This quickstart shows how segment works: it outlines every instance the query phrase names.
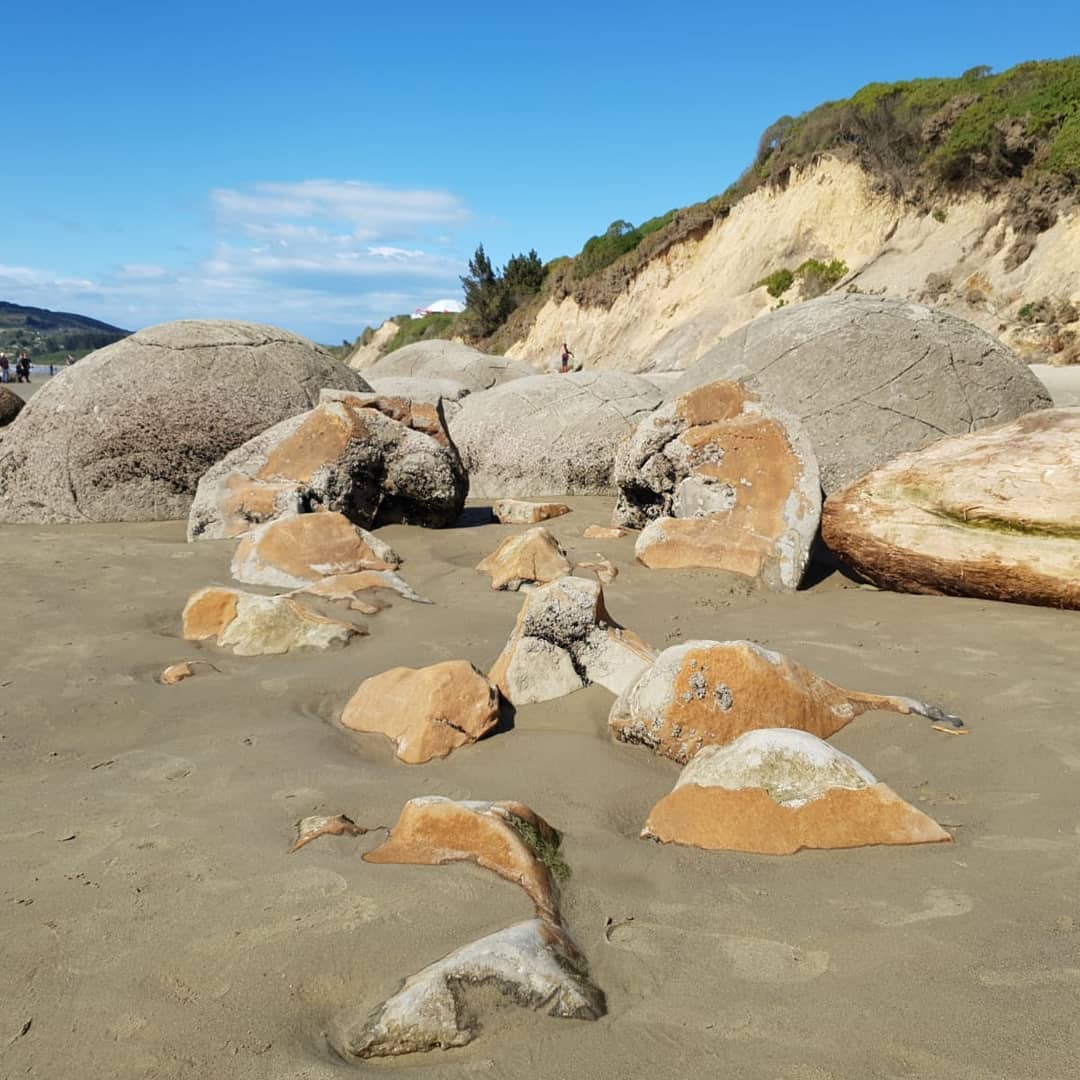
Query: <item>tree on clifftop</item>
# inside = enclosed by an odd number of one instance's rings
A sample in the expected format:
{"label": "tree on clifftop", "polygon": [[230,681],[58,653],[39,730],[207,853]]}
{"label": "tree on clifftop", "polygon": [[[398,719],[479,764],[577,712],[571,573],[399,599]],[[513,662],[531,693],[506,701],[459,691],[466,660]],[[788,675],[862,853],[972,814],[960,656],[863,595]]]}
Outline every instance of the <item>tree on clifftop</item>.
{"label": "tree on clifftop", "polygon": [[485,252],[481,243],[469,263],[469,275],[461,277],[469,321],[473,333],[478,336],[486,336],[494,332],[505,320],[512,308],[508,295]]}

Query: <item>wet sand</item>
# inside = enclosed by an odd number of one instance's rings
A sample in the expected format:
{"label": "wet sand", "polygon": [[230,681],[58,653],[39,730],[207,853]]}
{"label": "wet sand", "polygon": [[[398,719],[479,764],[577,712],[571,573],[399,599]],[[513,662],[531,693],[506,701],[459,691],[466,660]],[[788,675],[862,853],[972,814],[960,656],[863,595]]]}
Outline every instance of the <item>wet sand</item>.
{"label": "wet sand", "polygon": [[[580,499],[571,515],[547,523],[578,559],[610,555],[622,572],[605,590],[611,615],[661,647],[689,638],[751,638],[786,653],[845,686],[936,700],[969,721],[969,737],[937,735],[923,719],[867,713],[833,741],[954,834],[954,844],[753,857],[657,845],[637,838],[649,809],[676,781],[677,765],[608,738],[605,721],[613,696],[598,687],[516,712],[513,728],[424,767],[398,764],[386,739],[341,733],[333,721],[362,678],[401,663],[417,666],[463,656],[487,670],[508,636],[522,598],[493,592],[471,567],[514,530],[472,510],[470,526],[439,532],[396,527],[379,530],[405,559],[401,572],[434,606],[399,601],[366,622],[371,634],[334,653],[241,658],[179,639],[179,613],[193,589],[227,580],[231,543],[184,544],[182,524],[0,528],[0,832],[4,846],[0,896],[0,1076],[323,1080],[352,1072],[329,1055],[322,1034],[341,1010],[370,1010],[415,971],[467,942],[532,914],[523,892],[475,866],[374,866],[359,859],[380,837],[325,838],[287,856],[299,817],[344,812],[363,825],[392,824],[404,800],[422,794],[525,801],[562,831],[571,876],[563,891],[565,918],[608,998],[609,1016],[593,1024],[500,1008],[469,1047],[360,1069],[403,1077],[729,1077],[795,1080],[910,1077],[967,1080],[1067,1077],[1076,1066],[1080,980],[1080,729],[1075,712],[1080,620],[1075,612],[877,592],[833,575],[798,595],[774,596],[717,573],[648,571],[632,564],[632,541],[583,541],[584,526],[608,520],[610,499]],[[170,688],[155,681],[166,664],[197,656],[218,667]],[[605,938],[605,919],[630,920]]]}

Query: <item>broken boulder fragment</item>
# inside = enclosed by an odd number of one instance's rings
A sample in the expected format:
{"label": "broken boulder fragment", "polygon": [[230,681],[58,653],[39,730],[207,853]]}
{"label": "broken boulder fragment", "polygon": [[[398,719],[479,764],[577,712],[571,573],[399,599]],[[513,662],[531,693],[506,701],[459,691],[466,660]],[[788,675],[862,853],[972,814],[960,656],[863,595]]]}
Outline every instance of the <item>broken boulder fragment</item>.
{"label": "broken boulder fragment", "polygon": [[189,518],[188,539],[214,539],[240,536],[256,525],[288,515],[323,510],[338,512],[365,529],[392,522],[444,528],[458,518],[468,493],[468,479],[446,432],[444,418],[438,406],[362,393],[337,391],[312,410],[278,423],[228,454],[201,477]]}
{"label": "broken boulder fragment", "polygon": [[790,659],[750,641],[699,641],[685,643],[666,649],[613,704],[608,723],[617,740],[642,745],[685,765],[705,746],[727,744],[751,729],[782,727],[807,731],[824,740],[866,711],[877,710],[917,714],[953,728],[963,728],[962,721],[937,707],[911,698],[857,692],[841,688]]}
{"label": "broken boulder fragment", "polygon": [[518,802],[455,801],[438,796],[417,797],[406,803],[386,842],[364,855],[365,861],[377,863],[441,864],[458,861],[471,861],[520,886],[532,900],[539,916],[553,923],[561,923],[556,880],[569,874],[559,852],[560,834],[530,808]]}
{"label": "broken boulder fragment", "polygon": [[526,585],[545,584],[571,573],[571,566],[562,547],[552,534],[542,527],[537,527],[505,539],[499,547],[478,564],[476,569],[491,576],[491,589],[515,591]]}
{"label": "broken boulder fragment", "polygon": [[771,854],[792,854],[802,849],[949,842],[952,837],[929,817],[910,805],[851,758],[807,732],[770,727],[749,732],[729,745],[705,747],[686,765],[672,792],[654,805],[641,836],[706,849]]}
{"label": "broken boulder fragment", "polygon": [[572,508],[562,503],[536,503],[515,499],[501,499],[495,501],[492,508],[493,515],[502,524],[533,524],[570,513]]}
{"label": "broken boulder fragment", "polygon": [[330,1038],[335,1049],[347,1062],[464,1046],[473,1040],[480,1025],[466,1006],[465,995],[469,988],[489,986],[522,1007],[545,1011],[554,1017],[595,1021],[607,1012],[603,992],[589,980],[586,960],[565,930],[537,918],[496,932],[458,950],[406,980],[401,989],[369,1014],[346,1016],[337,1022]]}
{"label": "broken boulder fragment", "polygon": [[620,627],[607,612],[600,583],[569,576],[533,590],[526,597],[513,632],[488,676],[514,706],[550,700],[597,683],[617,694],[623,692],[655,659],[656,651],[632,631]]}
{"label": "broken boulder fragment", "polygon": [[257,527],[242,537],[232,560],[231,571],[235,580],[249,584],[300,589],[324,578],[370,570],[395,570],[401,561],[390,547],[370,533],[354,525],[342,515],[333,511],[278,519]]}
{"label": "broken boulder fragment", "polygon": [[365,632],[353,625],[319,615],[294,598],[286,596],[266,596],[229,588],[209,587],[193,594],[184,609],[182,634],[186,640],[216,639],[217,644],[241,656],[278,654],[301,648],[324,649],[334,645],[347,643],[352,636]]}
{"label": "broken boulder fragment", "polygon": [[700,567],[727,570],[765,580],[771,587],[797,589],[805,570],[820,517],[820,489],[817,465],[810,443],[798,421],[734,382],[713,382],[688,392],[644,418],[616,455],[614,475],[620,491],[612,524],[644,529],[634,545],[639,561],[652,568]]}
{"label": "broken boulder fragment", "polygon": [[459,747],[473,743],[497,725],[499,713],[499,692],[472,664],[465,661],[449,661],[418,669],[397,667],[365,680],[345,707],[340,722],[352,731],[384,734],[395,741],[399,760],[412,765],[444,757]]}

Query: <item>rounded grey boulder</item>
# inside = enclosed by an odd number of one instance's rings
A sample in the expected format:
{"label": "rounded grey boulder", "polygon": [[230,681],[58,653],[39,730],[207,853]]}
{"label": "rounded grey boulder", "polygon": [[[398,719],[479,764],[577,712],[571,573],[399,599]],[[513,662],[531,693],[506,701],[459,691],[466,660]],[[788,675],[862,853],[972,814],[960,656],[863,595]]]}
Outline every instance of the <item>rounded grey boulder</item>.
{"label": "rounded grey boulder", "polygon": [[0,428],[10,424],[18,415],[24,406],[23,399],[6,387],[0,385]]}
{"label": "rounded grey boulder", "polygon": [[437,339],[429,339],[403,347],[384,356],[366,371],[373,380],[381,380],[388,377],[400,378],[447,379],[463,384],[472,394],[512,380],[533,376],[535,371],[523,362],[486,354],[459,342]]}
{"label": "rounded grey boulder", "polygon": [[96,352],[63,371],[38,392],[0,445],[0,521],[16,523],[138,521],[186,518],[201,475],[228,452],[277,422],[313,408],[323,387],[367,390],[366,382],[324,350],[300,336],[273,327],[242,322],[182,320],[150,327]]}
{"label": "rounded grey boulder", "polygon": [[855,294],[828,296],[773,312],[746,325],[709,350],[668,392],[669,399],[717,379],[742,381],[802,420],[818,458],[824,490],[830,494],[889,460],[946,436],[969,433],[1051,405],[1051,400],[1040,382],[1012,352],[985,332],[959,318],[917,304]]}
{"label": "rounded grey boulder", "polygon": [[616,371],[588,371],[569,374],[535,375],[465,397],[458,412],[449,419],[450,433],[470,477],[471,496],[524,498],[612,493],[615,489],[612,473],[617,447],[661,401],[661,391],[640,377]]}

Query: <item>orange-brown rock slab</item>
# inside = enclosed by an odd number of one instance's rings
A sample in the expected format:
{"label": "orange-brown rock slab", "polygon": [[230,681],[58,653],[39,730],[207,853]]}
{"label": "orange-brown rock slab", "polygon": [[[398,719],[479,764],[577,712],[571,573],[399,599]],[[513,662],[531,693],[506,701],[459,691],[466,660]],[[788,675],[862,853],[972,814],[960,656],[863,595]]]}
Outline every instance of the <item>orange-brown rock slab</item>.
{"label": "orange-brown rock slab", "polygon": [[492,508],[493,514],[501,524],[533,524],[570,513],[572,508],[563,503],[536,503],[514,499],[495,500]]}
{"label": "orange-brown rock slab", "polygon": [[412,765],[443,757],[460,747],[474,742],[497,725],[499,712],[499,691],[467,661],[449,661],[418,669],[398,667],[364,680],[345,708],[341,719],[344,726],[354,731],[383,734],[396,742],[398,759]]}
{"label": "orange-brown rock slab", "polygon": [[874,845],[896,845],[947,842],[952,838],[938,824],[903,800],[887,786],[879,783],[856,791],[838,788],[801,807],[788,808],[778,804],[762,789],[734,791],[690,785],[676,789],[653,807],[642,835],[657,840],[706,849],[784,855],[807,849],[835,849]]}
{"label": "orange-brown rock slab", "polygon": [[240,594],[238,590],[223,588],[210,587],[198,591],[190,598],[184,610],[182,620],[182,636],[187,640],[202,640],[219,637],[230,623],[236,618],[238,601]]}
{"label": "orange-brown rock slab", "polygon": [[594,524],[587,527],[582,534],[585,539],[600,539],[607,540],[620,538],[627,535],[629,530],[620,526],[605,526]]}
{"label": "orange-brown rock slab", "polygon": [[910,698],[864,693],[841,688],[787,657],[749,641],[689,641],[666,649],[613,704],[608,723],[617,740],[645,746],[684,765],[705,746],[728,744],[749,730],[780,727],[801,730],[825,740],[868,709],[923,715],[933,720],[960,726],[959,721],[933,706]]}
{"label": "orange-brown rock slab", "polygon": [[301,588],[322,578],[368,570],[393,570],[401,561],[387,545],[336,512],[325,512],[281,518],[257,527],[242,537],[233,558],[232,573],[234,578],[245,583],[290,588]]}
{"label": "orange-brown rock slab", "polygon": [[967,596],[1076,609],[1080,607],[1080,407],[1034,412],[1005,425],[939,441],[919,451],[904,454],[833,495],[825,503],[821,532],[828,546],[849,565],[877,586],[907,592]]}
{"label": "orange-brown rock slab", "polygon": [[542,527],[537,527],[505,539],[496,549],[477,565],[476,569],[490,576],[492,589],[515,591],[525,584],[545,584],[571,573],[571,567],[564,550],[552,534]]}
{"label": "orange-brown rock slab", "polygon": [[559,837],[556,831],[527,806],[514,802],[453,801],[436,795],[410,800],[404,807],[387,841],[363,857],[367,862],[437,864],[458,861],[471,861],[521,886],[534,903],[538,915],[554,923],[560,923],[557,888],[551,871],[514,822],[522,823],[548,846],[557,846]]}
{"label": "orange-brown rock slab", "polygon": [[194,675],[194,670],[188,662],[180,662],[171,665],[164,669],[160,678],[161,683],[165,685],[174,685]]}

